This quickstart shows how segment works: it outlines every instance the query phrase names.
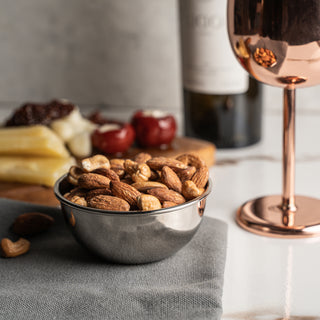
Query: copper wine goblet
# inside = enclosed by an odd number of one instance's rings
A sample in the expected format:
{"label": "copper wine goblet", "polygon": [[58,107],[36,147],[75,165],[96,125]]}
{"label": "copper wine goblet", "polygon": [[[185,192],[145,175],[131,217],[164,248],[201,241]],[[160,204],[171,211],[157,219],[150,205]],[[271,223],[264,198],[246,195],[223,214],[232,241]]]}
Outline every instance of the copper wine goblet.
{"label": "copper wine goblet", "polygon": [[240,226],[249,231],[266,236],[292,238],[320,236],[320,200],[308,197],[295,195],[295,89],[320,84],[320,0],[228,0],[227,14],[228,18],[228,33],[232,48],[239,62],[251,75],[261,82],[284,89],[283,114],[283,195],[267,196],[248,201],[238,209],[236,220]]}

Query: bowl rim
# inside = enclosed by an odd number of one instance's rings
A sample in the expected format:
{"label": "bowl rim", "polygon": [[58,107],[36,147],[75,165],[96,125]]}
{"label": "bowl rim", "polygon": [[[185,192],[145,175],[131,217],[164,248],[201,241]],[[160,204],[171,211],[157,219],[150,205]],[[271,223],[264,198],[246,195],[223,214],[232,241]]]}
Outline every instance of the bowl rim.
{"label": "bowl rim", "polygon": [[209,177],[206,189],[202,195],[191,200],[185,202],[176,206],[154,210],[144,211],[139,210],[125,211],[107,211],[102,209],[98,209],[89,207],[85,207],[74,203],[70,201],[63,197],[63,196],[60,192],[60,185],[67,177],[68,173],[66,173],[57,180],[54,185],[54,193],[56,197],[60,202],[60,204],[63,204],[81,211],[81,213],[91,214],[93,213],[101,215],[120,216],[128,217],[131,216],[144,216],[148,215],[149,216],[160,215],[169,212],[173,211],[180,210],[202,200],[207,197],[210,193],[212,189],[212,181]]}

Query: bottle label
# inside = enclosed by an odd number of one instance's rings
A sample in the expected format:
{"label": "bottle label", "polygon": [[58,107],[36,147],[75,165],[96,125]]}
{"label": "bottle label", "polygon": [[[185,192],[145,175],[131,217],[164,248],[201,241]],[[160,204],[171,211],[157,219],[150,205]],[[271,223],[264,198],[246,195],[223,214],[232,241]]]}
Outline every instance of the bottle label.
{"label": "bottle label", "polygon": [[183,77],[184,87],[193,91],[211,94],[237,94],[247,92],[249,83],[249,77],[247,73],[240,65],[237,61],[231,49],[227,32],[227,0],[180,0],[181,34]]}

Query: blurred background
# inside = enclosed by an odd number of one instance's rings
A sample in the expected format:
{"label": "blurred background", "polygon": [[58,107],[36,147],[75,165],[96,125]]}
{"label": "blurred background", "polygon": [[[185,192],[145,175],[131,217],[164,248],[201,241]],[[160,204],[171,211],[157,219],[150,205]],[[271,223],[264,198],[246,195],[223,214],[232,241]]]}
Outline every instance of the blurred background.
{"label": "blurred background", "polygon": [[[103,109],[112,117],[129,119],[133,111],[139,108],[154,108],[168,110],[176,116],[179,124],[179,133],[183,132],[182,125],[183,110],[182,106],[178,9],[177,0],[67,0],[0,0],[1,8],[0,17],[0,115],[2,120],[25,101],[44,102],[54,98],[66,98],[78,104],[84,112],[99,108]],[[308,88],[297,91],[297,112],[318,112],[319,87]],[[282,90],[278,88],[264,87],[264,111],[282,112]]]}

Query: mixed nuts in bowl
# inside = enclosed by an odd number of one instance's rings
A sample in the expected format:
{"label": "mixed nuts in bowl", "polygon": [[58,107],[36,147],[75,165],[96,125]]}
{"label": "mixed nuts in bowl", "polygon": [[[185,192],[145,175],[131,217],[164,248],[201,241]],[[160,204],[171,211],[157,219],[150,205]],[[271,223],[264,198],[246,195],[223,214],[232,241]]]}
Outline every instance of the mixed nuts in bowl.
{"label": "mixed nuts in bowl", "polygon": [[54,188],[55,194],[59,201],[66,221],[76,239],[91,251],[107,260],[118,263],[136,264],[157,261],[170,256],[176,252],[189,242],[197,230],[201,222],[205,206],[206,199],[211,190],[211,183],[208,169],[204,162],[195,155],[191,154],[185,154],[176,158],[152,157],[145,153],[140,153],[133,160],[127,159],[109,159],[102,155],[98,155],[82,160],[78,166],[72,166],[67,174],[61,177],[56,183]]}

